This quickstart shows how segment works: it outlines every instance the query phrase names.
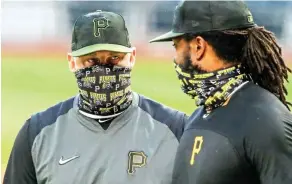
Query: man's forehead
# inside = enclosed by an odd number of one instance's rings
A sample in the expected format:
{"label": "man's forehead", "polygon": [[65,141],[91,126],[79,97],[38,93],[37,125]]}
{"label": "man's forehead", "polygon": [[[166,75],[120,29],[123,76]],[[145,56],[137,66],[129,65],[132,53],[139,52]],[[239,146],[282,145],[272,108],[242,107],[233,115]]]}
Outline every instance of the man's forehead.
{"label": "man's forehead", "polygon": [[104,50],[105,51],[99,51],[93,52],[89,54],[83,56],[94,56],[109,55],[125,55],[126,53],[112,51],[108,51]]}

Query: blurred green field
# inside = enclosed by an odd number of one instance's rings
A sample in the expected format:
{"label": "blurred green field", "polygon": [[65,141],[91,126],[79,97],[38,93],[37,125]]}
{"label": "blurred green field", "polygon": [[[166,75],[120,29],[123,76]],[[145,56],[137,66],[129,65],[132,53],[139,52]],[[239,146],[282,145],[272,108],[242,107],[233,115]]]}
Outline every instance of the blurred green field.
{"label": "blurred green field", "polygon": [[[2,130],[1,134],[2,152],[2,168],[5,168],[15,137],[25,120],[29,118],[31,114],[45,109],[61,101],[69,98],[77,93],[77,85],[74,76],[69,70],[65,58],[48,58],[50,59],[40,58],[2,57]],[[132,73],[132,88],[137,92],[174,108],[184,111],[189,114],[192,112],[195,107],[194,102],[181,92],[177,78],[171,61],[154,61],[151,59],[138,59]]]}
{"label": "blurred green field", "polygon": [[[69,70],[65,58],[50,58],[30,57],[32,58],[10,57],[2,57],[2,130],[1,134],[2,154],[2,170],[6,167],[8,159],[15,137],[25,120],[29,118],[31,114],[45,109],[61,101],[74,96],[77,92],[77,87],[74,76]],[[141,58],[138,58],[132,74],[132,86],[135,91],[140,93],[162,103],[190,114],[196,108],[193,101],[181,92],[177,78],[171,61],[165,61]],[[292,92],[292,85],[288,85],[288,91]],[[292,100],[291,95],[287,99]]]}

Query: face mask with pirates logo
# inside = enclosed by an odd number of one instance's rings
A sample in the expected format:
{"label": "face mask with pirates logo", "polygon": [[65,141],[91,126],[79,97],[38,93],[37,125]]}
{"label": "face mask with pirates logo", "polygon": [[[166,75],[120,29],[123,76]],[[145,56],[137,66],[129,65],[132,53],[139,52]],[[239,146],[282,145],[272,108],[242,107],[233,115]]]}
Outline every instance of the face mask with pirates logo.
{"label": "face mask with pirates logo", "polygon": [[79,89],[80,96],[78,104],[80,112],[88,114],[93,118],[108,117],[113,117],[121,113],[130,106],[132,101],[131,82],[130,78],[131,70],[130,68],[114,66],[110,65],[94,65],[96,66],[89,67],[75,71],[75,75]]}
{"label": "face mask with pirates logo", "polygon": [[242,84],[250,80],[249,76],[245,73],[243,67],[240,65],[231,67],[226,69],[220,70],[213,72],[201,74],[197,74],[184,71],[180,66],[175,63],[175,69],[178,75],[181,85],[182,90],[193,99],[195,99],[197,107],[204,105],[208,111],[212,111],[211,110],[223,105],[228,98],[235,89]]}

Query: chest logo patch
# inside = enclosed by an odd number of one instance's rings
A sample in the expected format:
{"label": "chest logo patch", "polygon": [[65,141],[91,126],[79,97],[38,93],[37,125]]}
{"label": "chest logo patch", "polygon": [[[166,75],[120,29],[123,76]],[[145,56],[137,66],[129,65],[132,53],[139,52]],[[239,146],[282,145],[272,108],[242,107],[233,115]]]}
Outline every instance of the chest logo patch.
{"label": "chest logo patch", "polygon": [[203,140],[203,136],[196,136],[194,140],[192,154],[191,153],[190,165],[194,165],[195,163],[196,156],[199,154],[202,148]]}
{"label": "chest logo patch", "polygon": [[131,175],[135,173],[136,168],[140,168],[146,165],[147,159],[147,158],[146,154],[142,151],[130,151],[128,155],[128,168],[127,170],[128,174],[132,174]]}

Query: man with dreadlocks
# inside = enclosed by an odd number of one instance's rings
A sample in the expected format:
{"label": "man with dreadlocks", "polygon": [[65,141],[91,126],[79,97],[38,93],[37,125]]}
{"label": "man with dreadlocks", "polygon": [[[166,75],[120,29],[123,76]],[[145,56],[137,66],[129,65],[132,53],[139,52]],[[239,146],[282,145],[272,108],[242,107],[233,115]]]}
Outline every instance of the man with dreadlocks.
{"label": "man with dreadlocks", "polygon": [[287,81],[290,70],[283,61],[281,50],[276,41],[274,34],[255,24],[251,13],[246,5],[240,1],[181,1],[175,11],[173,26],[171,31],[149,42],[168,41],[173,41],[176,52],[175,67],[184,92],[194,98],[199,107],[193,115],[189,118],[177,152],[173,177],[173,184],[286,184],[292,184],[292,116],[285,98],[287,91],[284,85],[285,80]]}

